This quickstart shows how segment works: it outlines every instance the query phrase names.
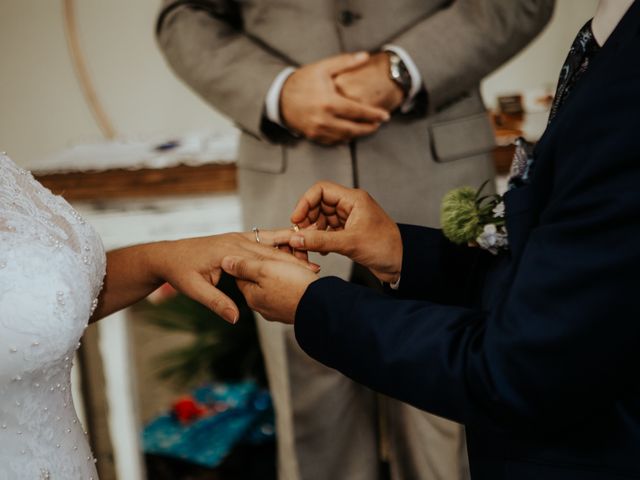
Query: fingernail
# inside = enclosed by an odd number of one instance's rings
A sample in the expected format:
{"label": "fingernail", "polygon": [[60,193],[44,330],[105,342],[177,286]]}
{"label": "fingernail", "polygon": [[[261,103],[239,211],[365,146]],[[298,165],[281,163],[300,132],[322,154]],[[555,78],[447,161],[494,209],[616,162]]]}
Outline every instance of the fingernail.
{"label": "fingernail", "polygon": [[235,310],[234,310],[230,308],[225,308],[223,311],[223,315],[224,317],[229,323],[236,324],[238,320]]}
{"label": "fingernail", "polygon": [[292,247],[297,248],[305,247],[304,246],[304,237],[300,236],[293,236],[290,242]]}
{"label": "fingernail", "polygon": [[353,58],[354,58],[355,61],[361,61],[367,59],[369,55],[367,52],[358,52],[360,53],[356,53]]}

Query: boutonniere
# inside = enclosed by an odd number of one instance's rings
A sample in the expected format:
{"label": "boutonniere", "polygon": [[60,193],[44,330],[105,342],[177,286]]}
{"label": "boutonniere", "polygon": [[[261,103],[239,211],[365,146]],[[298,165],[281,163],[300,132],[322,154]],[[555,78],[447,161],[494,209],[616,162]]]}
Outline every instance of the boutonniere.
{"label": "boutonniere", "polygon": [[441,219],[443,234],[452,242],[459,245],[467,245],[484,249],[495,255],[508,248],[508,241],[505,223],[505,206],[502,196],[497,194],[482,195],[489,179],[477,190],[471,187],[461,187],[448,192],[443,199],[441,210]]}

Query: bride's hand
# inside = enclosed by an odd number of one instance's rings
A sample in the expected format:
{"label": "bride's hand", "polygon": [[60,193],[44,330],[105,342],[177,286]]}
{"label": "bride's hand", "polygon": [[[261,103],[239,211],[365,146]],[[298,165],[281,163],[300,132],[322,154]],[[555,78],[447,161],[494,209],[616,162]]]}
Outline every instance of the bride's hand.
{"label": "bride's hand", "polygon": [[216,288],[221,274],[221,263],[223,258],[230,255],[262,261],[267,260],[276,260],[297,265],[311,272],[318,272],[318,266],[274,247],[281,243],[286,243],[291,235],[291,231],[282,230],[277,232],[259,231],[261,243],[256,243],[255,232],[241,233],[233,233],[152,244],[149,253],[149,265],[155,276],[169,283],[179,291],[208,307],[230,323],[237,322],[239,315],[238,308],[230,298]]}
{"label": "bride's hand", "polygon": [[393,283],[398,279],[401,270],[403,249],[399,228],[396,224],[367,192],[342,186],[331,182],[318,182],[307,191],[299,201],[290,219],[303,229],[291,237],[290,246],[296,249],[326,253],[332,252],[339,253],[368,268],[382,281]]}

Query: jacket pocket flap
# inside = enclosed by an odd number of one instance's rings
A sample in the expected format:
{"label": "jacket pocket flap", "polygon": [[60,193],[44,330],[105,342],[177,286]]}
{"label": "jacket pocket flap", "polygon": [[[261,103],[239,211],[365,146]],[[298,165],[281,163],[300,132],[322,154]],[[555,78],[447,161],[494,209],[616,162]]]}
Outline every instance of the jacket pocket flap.
{"label": "jacket pocket flap", "polygon": [[494,133],[486,113],[482,112],[474,115],[453,120],[433,123],[430,127],[433,155],[437,161],[444,162],[473,156],[489,152],[495,147],[495,138]]}

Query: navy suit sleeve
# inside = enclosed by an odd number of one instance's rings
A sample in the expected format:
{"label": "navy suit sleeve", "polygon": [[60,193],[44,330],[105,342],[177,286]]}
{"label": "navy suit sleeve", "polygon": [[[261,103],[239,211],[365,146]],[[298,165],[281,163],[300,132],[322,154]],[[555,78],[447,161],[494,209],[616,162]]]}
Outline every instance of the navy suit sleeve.
{"label": "navy suit sleeve", "polygon": [[427,300],[450,305],[469,305],[473,300],[472,293],[492,260],[492,255],[477,248],[461,247],[450,242],[439,229],[409,225],[399,224],[403,247],[403,258],[400,287],[397,291],[387,288],[387,293],[402,298]]}
{"label": "navy suit sleeve", "polygon": [[607,158],[606,167],[592,172],[570,188],[561,188],[538,227],[532,230],[513,278],[498,308],[489,312],[469,308],[441,305],[434,302],[396,299],[329,277],[311,283],[298,307],[295,329],[298,342],[309,355],[359,382],[425,410],[466,424],[485,423],[504,428],[563,428],[569,422],[580,422],[592,413],[637,387],[640,333],[640,303],[637,298],[640,250],[635,242],[640,238],[639,156]]}

